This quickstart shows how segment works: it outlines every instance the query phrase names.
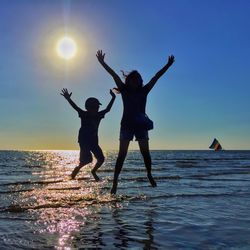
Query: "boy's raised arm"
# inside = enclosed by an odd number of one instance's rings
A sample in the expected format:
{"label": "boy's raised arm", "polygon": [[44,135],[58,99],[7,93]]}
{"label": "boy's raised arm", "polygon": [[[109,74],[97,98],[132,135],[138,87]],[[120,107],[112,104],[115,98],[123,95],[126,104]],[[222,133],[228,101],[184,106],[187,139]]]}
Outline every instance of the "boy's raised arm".
{"label": "boy's raised arm", "polygon": [[99,62],[104,68],[113,78],[118,88],[121,89],[123,85],[124,84],[120,78],[115,72],[114,70],[107,65],[104,61],[105,53],[102,52],[102,50],[98,50],[96,56]]}
{"label": "boy's raised arm", "polygon": [[110,88],[110,94],[112,97],[109,103],[106,108],[106,110],[105,108],[102,112],[106,113],[110,111],[112,107],[115,100],[116,96],[112,90]]}
{"label": "boy's raised arm", "polygon": [[154,77],[145,85],[145,89],[146,87],[149,92],[154,86],[160,77],[167,71],[170,66],[174,63],[175,59],[173,55],[172,55],[168,57],[168,61],[166,65],[160,70],[156,73]]}
{"label": "boy's raised arm", "polygon": [[77,112],[81,112],[83,110],[77,106],[71,99],[72,91],[70,94],[67,89],[68,88],[63,88],[61,93],[60,94],[65,97],[65,98],[69,103]]}

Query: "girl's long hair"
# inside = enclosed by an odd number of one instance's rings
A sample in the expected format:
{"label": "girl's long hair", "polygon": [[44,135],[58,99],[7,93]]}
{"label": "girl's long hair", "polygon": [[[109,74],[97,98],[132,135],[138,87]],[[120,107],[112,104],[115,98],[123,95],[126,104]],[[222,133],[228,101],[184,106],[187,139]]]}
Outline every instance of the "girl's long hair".
{"label": "girl's long hair", "polygon": [[122,70],[123,76],[125,79],[125,84],[130,85],[131,83],[131,81],[136,80],[138,81],[139,85],[138,87],[140,88],[143,87],[143,81],[141,76],[137,70],[134,70],[132,71],[127,74],[123,73],[125,72],[123,71]]}
{"label": "girl's long hair", "polygon": [[[137,87],[138,89],[143,87],[143,81],[141,76],[138,71],[134,70],[126,74],[123,70],[121,70],[123,77],[125,80],[125,87],[128,88],[130,87],[130,85],[134,80],[138,81],[138,87]],[[114,90],[117,92],[115,93],[120,93],[120,90],[118,88],[114,88]]]}

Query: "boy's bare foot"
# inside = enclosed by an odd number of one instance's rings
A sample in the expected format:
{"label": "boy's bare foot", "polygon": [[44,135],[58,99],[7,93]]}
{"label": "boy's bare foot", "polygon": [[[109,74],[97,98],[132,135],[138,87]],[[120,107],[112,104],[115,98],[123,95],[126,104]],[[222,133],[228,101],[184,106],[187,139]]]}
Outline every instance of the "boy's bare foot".
{"label": "boy's bare foot", "polygon": [[91,170],[91,172],[96,182],[97,180],[97,183],[100,179],[97,175],[95,170]]}
{"label": "boy's bare foot", "polygon": [[79,167],[75,167],[75,168],[71,174],[71,179],[74,180],[80,169]]}
{"label": "boy's bare foot", "polygon": [[152,187],[156,187],[157,185],[157,184],[153,178],[151,174],[148,174],[147,176],[150,182]]}

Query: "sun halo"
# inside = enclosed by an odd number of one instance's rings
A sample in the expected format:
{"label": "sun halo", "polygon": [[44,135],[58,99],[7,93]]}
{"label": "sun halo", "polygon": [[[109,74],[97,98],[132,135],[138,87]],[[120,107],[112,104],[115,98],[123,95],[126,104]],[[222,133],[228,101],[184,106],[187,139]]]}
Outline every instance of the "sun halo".
{"label": "sun halo", "polygon": [[73,38],[66,36],[65,36],[58,40],[58,41],[56,45],[56,51],[58,56],[63,59],[68,60],[69,60],[75,57],[77,53],[77,45]]}

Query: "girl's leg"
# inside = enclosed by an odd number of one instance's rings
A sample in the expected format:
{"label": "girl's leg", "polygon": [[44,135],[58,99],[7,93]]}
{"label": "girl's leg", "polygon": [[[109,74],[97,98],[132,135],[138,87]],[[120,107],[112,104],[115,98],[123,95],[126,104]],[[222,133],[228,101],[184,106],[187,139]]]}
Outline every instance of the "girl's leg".
{"label": "girl's leg", "polygon": [[118,156],[116,162],[114,175],[113,184],[111,191],[111,194],[116,194],[117,186],[118,182],[118,178],[123,165],[124,161],[126,157],[130,141],[131,140],[127,140],[121,139],[120,142],[119,151]]}
{"label": "girl's leg", "polygon": [[96,181],[99,181],[100,180],[96,173],[96,172],[101,166],[104,162],[105,161],[105,157],[104,156],[102,150],[99,145],[98,145],[93,148],[92,147],[92,152],[97,160],[97,161],[94,167],[91,171],[92,174]]}
{"label": "girl's leg", "polygon": [[147,176],[152,186],[152,187],[156,187],[157,185],[155,181],[152,176],[151,171],[151,167],[152,163],[151,162],[151,158],[149,150],[149,146],[148,139],[144,139],[142,140],[138,140],[139,147],[144,160],[145,165],[147,172]]}

